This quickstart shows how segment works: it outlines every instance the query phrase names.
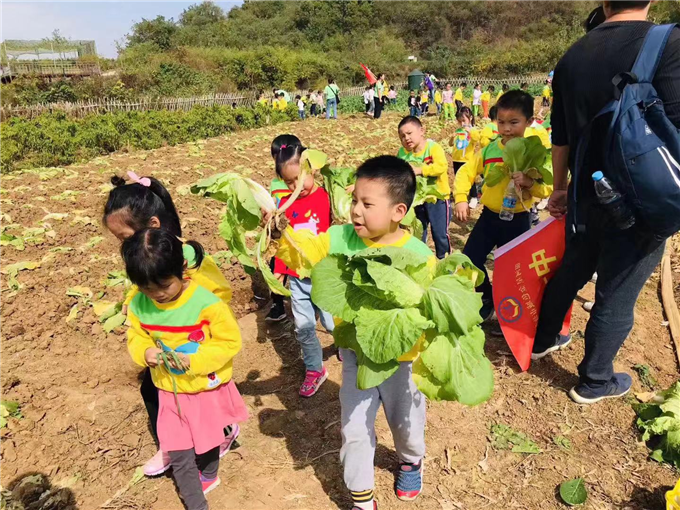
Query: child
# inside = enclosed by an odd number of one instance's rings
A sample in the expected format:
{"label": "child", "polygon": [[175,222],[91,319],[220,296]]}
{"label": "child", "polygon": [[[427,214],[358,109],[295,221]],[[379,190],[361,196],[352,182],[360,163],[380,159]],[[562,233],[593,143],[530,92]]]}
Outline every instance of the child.
{"label": "child", "polygon": [[463,93],[467,86],[466,82],[462,82],[460,86],[455,92],[454,98],[456,109],[456,115],[464,105],[463,100]]}
{"label": "child", "polygon": [[420,117],[420,97],[416,95],[414,90],[410,90],[408,102],[410,116],[416,117]]}
{"label": "child", "polygon": [[482,98],[481,84],[477,83],[474,88],[473,94],[473,98],[472,115],[474,119],[479,116]]}
{"label": "child", "polygon": [[450,202],[450,188],[448,174],[448,163],[444,150],[440,144],[425,138],[425,131],[419,119],[413,116],[403,118],[398,127],[398,132],[402,145],[397,156],[411,165],[415,174],[436,180],[436,188],[446,199],[439,199],[434,203],[421,204],[415,208],[416,217],[420,220],[423,225],[422,241],[426,243],[429,225],[431,229],[437,258],[441,259],[450,253],[451,249],[448,228],[451,215]]}
{"label": "child", "polygon": [[[275,164],[281,148],[286,149],[288,146],[301,145],[299,138],[295,135],[285,134],[277,136],[272,142],[270,149],[271,155]],[[284,304],[284,296],[275,293],[271,293],[272,301],[271,309],[265,319],[268,322],[277,322],[286,318],[286,312]],[[289,196],[291,193],[284,181],[278,175],[271,181],[269,189],[270,193],[274,199],[277,207],[279,207],[282,199]],[[272,257],[270,264],[271,269],[275,277],[285,286],[288,275],[275,273],[275,257]]]}
{"label": "child", "polygon": [[391,105],[396,105],[397,101],[397,93],[395,89],[395,86],[390,86],[390,89],[388,93],[388,98]]}
{"label": "child", "polygon": [[454,94],[452,88],[451,83],[446,83],[446,88],[443,94],[444,120],[452,120],[455,118],[454,113]]}
{"label": "child", "polygon": [[522,82],[520,86],[520,90],[521,90],[528,93],[528,87],[529,87],[527,82]]}
{"label": "child", "polygon": [[260,91],[258,101],[257,100],[258,105],[262,106],[266,106],[268,103],[268,102],[265,96],[264,91]]}
{"label": "child", "polygon": [[309,98],[310,105],[310,114],[313,118],[317,116],[317,95],[316,91],[312,90],[312,91]]}
{"label": "child", "polygon": [[296,95],[295,98],[298,110],[300,120],[304,120],[305,118],[305,104],[302,99],[300,95]]}
{"label": "child", "polygon": [[539,113],[539,117],[543,117],[547,108],[549,110],[551,106],[551,81],[552,80],[548,79],[545,81],[545,85],[542,92],[542,100],[541,109]]}
{"label": "child", "polygon": [[[287,267],[281,260],[277,259],[275,265],[275,273],[288,275],[290,279],[291,301],[295,324],[296,336],[301,347],[306,370],[306,375],[299,392],[300,396],[308,398],[315,395],[328,376],[327,370],[323,365],[322,348],[316,333],[316,313],[318,313],[322,324],[328,332],[332,332],[334,328],[332,316],[316,307],[311,300],[311,278],[299,278],[297,273]],[[331,207],[328,193],[314,182],[314,174],[308,174],[305,179],[300,195],[285,212],[291,226],[294,230],[301,229],[311,230],[316,236],[326,232],[331,224]],[[305,149],[299,144],[282,147],[276,158],[276,172],[291,191],[295,190],[300,174],[300,158]],[[282,207],[286,203],[289,197],[284,197],[281,202]]]}
{"label": "child", "polygon": [[[467,241],[463,251],[477,267],[485,273],[486,279],[477,289],[482,292],[483,305],[480,313],[485,320],[491,319],[494,314],[491,284],[486,273],[485,264],[488,255],[495,246],[502,246],[530,229],[530,216],[528,212],[536,198],[542,199],[550,196],[553,187],[535,181],[519,171],[511,177],[505,177],[497,184],[493,186],[483,185],[481,199],[484,208]],[[533,98],[528,94],[518,89],[504,93],[497,106],[499,136],[459,170],[454,181],[455,213],[459,221],[466,222],[469,216],[468,193],[478,175],[486,175],[492,167],[502,161],[503,150],[506,143],[514,138],[523,137],[533,118]],[[501,220],[499,214],[507,187],[512,180],[519,194],[513,217],[510,221]]]}
{"label": "child", "polygon": [[[128,349],[133,360],[142,367],[149,367],[154,385],[158,388],[159,409],[158,433],[161,449],[169,454],[174,478],[185,504],[189,510],[208,509],[205,495],[220,484],[218,476],[220,445],[224,440],[223,429],[226,424],[245,421],[248,416],[248,411],[232,379],[233,358],[241,348],[241,337],[238,325],[229,306],[208,290],[186,276],[187,265],[183,253],[183,243],[173,234],[163,229],[150,228],[139,231],[123,242],[121,249],[128,277],[140,290],[131,301],[128,312]],[[194,269],[200,268],[203,257],[202,247],[196,242],[188,241],[196,254]],[[158,356],[163,352],[175,354],[181,363],[169,356],[167,363]]]}
{"label": "child", "polygon": [[483,114],[483,118],[488,120],[489,116],[489,108],[491,97],[495,90],[495,88],[493,85],[489,85],[487,89],[481,96],[481,101]]}
{"label": "child", "polygon": [[[412,361],[417,357],[420,341],[412,351],[399,358],[400,365],[396,373],[376,387],[360,391],[356,385],[358,367],[356,355],[351,349],[341,349],[343,364],[342,386],[340,390],[342,447],[340,453],[345,483],[351,493],[355,510],[373,510],[377,508],[373,495],[374,482],[375,422],[379,408],[382,403],[393,437],[400,464],[395,493],[400,500],[414,500],[422,490],[422,462],[425,452],[425,399],[412,380]],[[293,238],[298,247],[313,258],[309,263],[314,264],[329,254],[353,255],[371,247],[400,247],[431,257],[432,264],[435,259],[427,246],[400,228],[400,224],[412,204],[416,189],[415,174],[407,163],[393,156],[380,156],[365,161],[357,170],[351,212],[352,224],[332,226],[326,233],[316,236],[303,236],[304,232],[287,231]]]}
{"label": "child", "polygon": [[496,122],[497,116],[497,112],[498,108],[495,105],[489,109],[489,116],[490,122],[487,123],[482,130],[480,136],[480,144],[482,148],[486,147],[493,140],[498,136],[498,128]]}
{"label": "child", "polygon": [[283,92],[280,92],[278,96],[279,97],[278,104],[278,108],[281,112],[287,109],[288,103]]}
{"label": "child", "polygon": [[436,106],[437,112],[437,116],[441,116],[443,100],[441,86],[438,86],[434,96],[434,101]]}
{"label": "child", "polygon": [[421,114],[424,115],[426,114],[428,110],[429,92],[425,89],[423,89],[420,93],[420,104]]}
{"label": "child", "polygon": [[319,115],[323,113],[324,105],[324,100],[323,93],[320,89],[317,92],[317,115]]}
{"label": "child", "polygon": [[371,102],[369,90],[372,88],[369,84],[365,89],[363,93],[363,97],[365,108],[365,115],[369,115],[370,108]]}
{"label": "child", "polygon": [[500,90],[496,98],[496,103],[499,101],[503,94],[509,91],[509,86],[507,83],[503,83],[502,86],[502,90]]}
{"label": "child", "polygon": [[[160,182],[152,177],[140,177],[129,171],[128,176],[132,182],[127,184],[124,178],[115,176],[110,180],[115,187],[110,192],[104,209],[103,224],[121,242],[132,236],[135,232],[144,228],[161,228],[180,238],[182,234],[180,221],[170,194]],[[197,270],[189,270],[188,275],[201,286],[207,288],[223,301],[228,304],[232,296],[231,288],[211,256],[205,255],[202,263]],[[158,393],[151,379],[150,370],[145,370],[140,390],[148,415],[154,440],[157,440],[158,402]],[[170,459],[168,453],[159,449],[155,455],[144,464],[143,471],[146,476],[156,476],[166,471],[170,466]],[[240,432],[238,425],[226,427],[224,440],[221,446],[221,456],[227,453]],[[186,243],[183,248],[185,260],[192,267],[196,256],[194,249]],[[127,311],[130,302],[139,291],[134,286],[128,293],[124,302],[123,311]]]}
{"label": "child", "polygon": [[[450,145],[452,148],[452,155],[454,176],[463,165],[471,160],[476,151],[480,138],[480,131],[474,127],[474,117],[470,108],[463,106],[456,116],[456,120],[459,122],[460,126],[454,133],[450,141]],[[477,206],[478,196],[476,185],[473,185],[470,190],[468,198],[470,203],[470,207],[474,209]]]}

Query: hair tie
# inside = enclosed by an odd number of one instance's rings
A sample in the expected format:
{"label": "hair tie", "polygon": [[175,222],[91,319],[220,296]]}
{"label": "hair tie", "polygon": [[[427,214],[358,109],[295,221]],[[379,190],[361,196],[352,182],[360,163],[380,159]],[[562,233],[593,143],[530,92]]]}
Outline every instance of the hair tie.
{"label": "hair tie", "polygon": [[148,177],[144,177],[140,178],[136,173],[132,171],[128,171],[127,174],[128,176],[132,181],[145,187],[150,187],[151,183],[150,179]]}
{"label": "hair tie", "polygon": [[282,144],[280,148],[281,150],[286,149],[287,145],[286,144]]}

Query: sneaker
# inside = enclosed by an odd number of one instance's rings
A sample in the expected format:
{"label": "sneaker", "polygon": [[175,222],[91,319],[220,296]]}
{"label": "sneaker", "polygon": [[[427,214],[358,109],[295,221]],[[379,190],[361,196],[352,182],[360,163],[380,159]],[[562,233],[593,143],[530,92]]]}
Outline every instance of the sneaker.
{"label": "sneaker", "polygon": [[547,207],[548,203],[548,199],[542,199],[536,206],[538,210],[543,210]]}
{"label": "sneaker", "polygon": [[586,312],[591,312],[593,307],[595,303],[592,301],[586,301],[588,302],[584,302],[582,306],[584,310],[588,311]]}
{"label": "sneaker", "polygon": [[483,320],[483,322],[488,322],[493,320],[496,316],[493,303],[484,303],[479,313]]}
{"label": "sneaker", "polygon": [[144,464],[143,469],[143,473],[147,476],[156,476],[162,474],[170,468],[170,457],[168,453],[159,450],[156,454]]}
{"label": "sneaker", "polygon": [[470,209],[475,209],[478,205],[478,199],[476,198],[471,198],[469,204]]}
{"label": "sneaker", "polygon": [[317,393],[320,387],[327,378],[328,374],[327,369],[324,367],[321,372],[309,370],[306,373],[305,379],[299,391],[300,396],[305,397],[310,397]]}
{"label": "sneaker", "polygon": [[422,491],[422,461],[418,464],[401,463],[396,484],[396,494],[397,498],[403,501],[411,501],[417,498]]}
{"label": "sneaker", "polygon": [[232,446],[239,435],[240,431],[240,428],[238,424],[234,424],[229,426],[230,432],[225,437],[224,442],[220,445],[220,449],[219,458],[221,458],[229,452]]}
{"label": "sneaker", "polygon": [[283,303],[278,303],[274,303],[265,319],[266,321],[271,322],[277,322],[282,320],[286,318],[286,312]]}
{"label": "sneaker", "polygon": [[220,485],[221,481],[219,477],[210,480],[204,477],[202,473],[199,472],[199,476],[202,486],[203,494],[206,495],[214,489]]}
{"label": "sneaker", "polygon": [[534,360],[538,360],[546,356],[551,353],[565,348],[571,343],[572,339],[571,334],[563,335],[559,334],[556,339],[556,343],[552,346],[548,348],[543,351],[537,352],[532,352],[531,359]]}
{"label": "sneaker", "polygon": [[[373,503],[372,507],[374,509],[372,510],[377,510],[378,506],[374,498]],[[358,506],[354,505],[351,510],[364,510],[364,509]]]}
{"label": "sneaker", "polygon": [[603,385],[599,385],[595,387],[591,386],[586,383],[581,383],[571,389],[569,395],[571,399],[580,404],[591,404],[607,398],[617,398],[625,395],[630,391],[632,383],[632,377],[625,373],[615,373],[611,380]]}

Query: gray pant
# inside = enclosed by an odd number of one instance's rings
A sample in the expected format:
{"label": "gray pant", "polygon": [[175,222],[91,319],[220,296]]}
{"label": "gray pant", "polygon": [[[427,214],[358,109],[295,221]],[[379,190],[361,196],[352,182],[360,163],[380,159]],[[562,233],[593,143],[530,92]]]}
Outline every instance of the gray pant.
{"label": "gray pant", "polygon": [[396,452],[401,462],[414,463],[420,462],[425,453],[424,429],[426,408],[425,397],[417,388],[412,378],[412,363],[401,363],[396,373],[377,387],[366,390],[360,390],[356,388],[357,369],[357,358],[353,350],[341,349],[343,360],[343,382],[340,390],[342,447],[340,455],[344,470],[344,481],[349,491],[362,491],[374,488],[374,457],[376,445],[375,423],[378,410],[382,402],[387,420],[393,436]]}
{"label": "gray pant", "polygon": [[219,465],[219,446],[201,455],[196,455],[194,449],[171,451],[169,453],[173,470],[173,476],[178,487],[182,498],[188,510],[208,510],[208,505],[202,490],[202,485],[199,476],[199,469],[206,479],[213,479],[217,477]]}
{"label": "gray pant", "polygon": [[294,317],[296,337],[301,347],[306,370],[321,372],[323,368],[323,362],[322,347],[316,333],[316,313],[318,312],[321,323],[328,332],[332,333],[334,329],[334,323],[332,315],[316,307],[311,300],[311,278],[302,279],[290,277],[291,306]]}

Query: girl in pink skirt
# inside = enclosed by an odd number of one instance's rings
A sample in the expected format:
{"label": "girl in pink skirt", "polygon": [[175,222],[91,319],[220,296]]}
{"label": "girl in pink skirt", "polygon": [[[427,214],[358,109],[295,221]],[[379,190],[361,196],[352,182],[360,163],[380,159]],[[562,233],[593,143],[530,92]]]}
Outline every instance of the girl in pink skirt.
{"label": "girl in pink skirt", "polygon": [[[128,277],[141,290],[130,302],[128,310],[128,349],[134,361],[144,367],[150,367],[152,380],[159,393],[158,437],[162,451],[169,453],[174,477],[182,498],[188,510],[206,510],[208,506],[204,495],[220,484],[218,474],[220,445],[224,440],[224,428],[231,424],[245,421],[248,416],[247,409],[232,379],[232,361],[242,346],[238,325],[229,306],[204,287],[185,277],[187,266],[183,254],[182,242],[174,235],[162,229],[149,228],[138,231],[123,242],[121,249]],[[195,267],[200,267],[204,253],[200,243],[187,241],[196,252]]]}

